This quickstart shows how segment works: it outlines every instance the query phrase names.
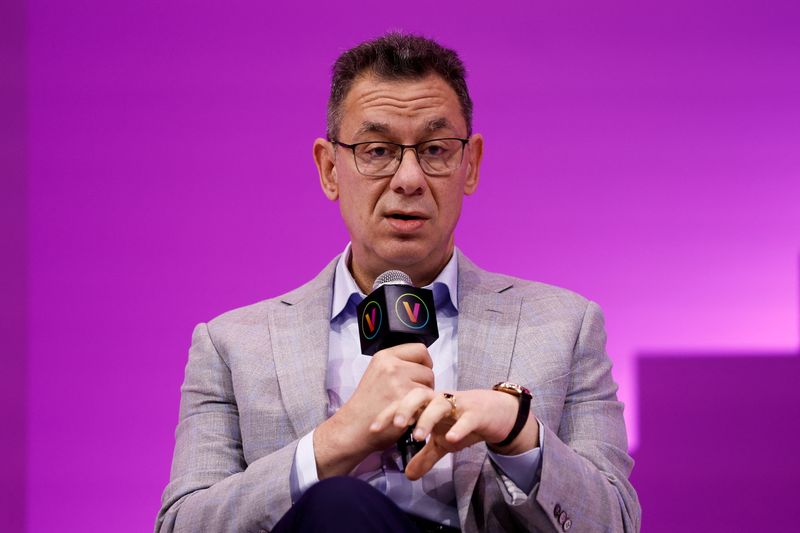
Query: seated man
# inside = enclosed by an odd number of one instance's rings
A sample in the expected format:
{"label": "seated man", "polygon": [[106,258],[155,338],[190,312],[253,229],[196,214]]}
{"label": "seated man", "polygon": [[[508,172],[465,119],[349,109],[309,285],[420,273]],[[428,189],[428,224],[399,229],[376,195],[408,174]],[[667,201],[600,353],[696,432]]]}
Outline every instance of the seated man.
{"label": "seated man", "polygon": [[[453,245],[463,196],[477,189],[484,140],[471,130],[472,104],[457,53],[419,36],[392,33],[344,52],[335,63],[328,112],[328,139],[316,139],[313,152],[325,196],[338,203],[352,242],[315,279],[288,294],[226,313],[195,329],[184,381],[171,477],[163,497],[155,531],[639,531],[640,507],[628,479],[631,467],[622,412],[605,347],[603,319],[598,306],[567,290],[482,271]],[[361,354],[356,307],[381,273],[394,268],[407,273],[415,285],[432,289],[440,335],[434,344],[406,343],[382,350],[370,357]],[[395,442],[415,422],[414,439],[427,442],[404,470]]]}

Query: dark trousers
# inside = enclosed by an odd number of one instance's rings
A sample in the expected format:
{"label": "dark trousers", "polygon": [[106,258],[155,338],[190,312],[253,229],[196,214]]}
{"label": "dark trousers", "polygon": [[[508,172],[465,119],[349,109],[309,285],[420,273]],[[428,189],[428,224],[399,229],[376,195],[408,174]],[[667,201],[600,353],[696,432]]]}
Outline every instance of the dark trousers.
{"label": "dark trousers", "polygon": [[320,481],[309,488],[280,520],[273,529],[273,533],[292,533],[296,532],[309,533],[364,532],[387,533],[417,533],[428,530],[424,525],[418,526],[419,522],[408,515],[386,496],[362,480],[350,477],[335,477]]}

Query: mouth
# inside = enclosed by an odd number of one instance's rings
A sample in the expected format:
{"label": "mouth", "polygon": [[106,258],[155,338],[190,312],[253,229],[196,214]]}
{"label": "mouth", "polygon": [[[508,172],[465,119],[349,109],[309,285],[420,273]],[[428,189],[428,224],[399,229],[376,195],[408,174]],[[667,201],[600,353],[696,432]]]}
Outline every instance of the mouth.
{"label": "mouth", "polygon": [[385,215],[387,222],[397,231],[403,233],[409,233],[420,229],[428,218],[421,213],[411,212],[390,212]]}
{"label": "mouth", "polygon": [[411,212],[391,212],[386,215],[386,217],[392,219],[405,221],[414,220],[425,220],[429,218],[419,213]]}

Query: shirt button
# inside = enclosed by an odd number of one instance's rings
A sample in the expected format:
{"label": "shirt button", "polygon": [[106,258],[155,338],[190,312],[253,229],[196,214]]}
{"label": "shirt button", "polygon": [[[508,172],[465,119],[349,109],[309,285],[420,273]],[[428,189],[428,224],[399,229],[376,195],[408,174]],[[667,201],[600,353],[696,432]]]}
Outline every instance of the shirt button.
{"label": "shirt button", "polygon": [[554,510],[554,515],[557,519],[561,513],[562,510],[560,504],[556,504]]}
{"label": "shirt button", "polygon": [[562,511],[559,516],[558,519],[560,525],[561,523],[562,527],[568,519],[567,513],[564,511]]}
{"label": "shirt button", "polygon": [[565,532],[569,530],[570,529],[572,524],[571,519],[567,519],[564,523],[562,527]]}

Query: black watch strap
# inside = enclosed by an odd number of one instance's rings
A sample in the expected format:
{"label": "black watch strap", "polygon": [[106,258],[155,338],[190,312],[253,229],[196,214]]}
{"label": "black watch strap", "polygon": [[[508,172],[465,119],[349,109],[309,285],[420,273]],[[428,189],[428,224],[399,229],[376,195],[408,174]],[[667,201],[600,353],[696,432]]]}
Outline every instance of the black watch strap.
{"label": "black watch strap", "polygon": [[527,421],[529,415],[531,399],[531,394],[527,389],[518,385],[507,383],[499,383],[492,388],[495,390],[507,393],[518,397],[519,401],[519,407],[515,423],[507,437],[500,442],[492,445],[499,447],[507,446],[517,437],[524,427]]}

